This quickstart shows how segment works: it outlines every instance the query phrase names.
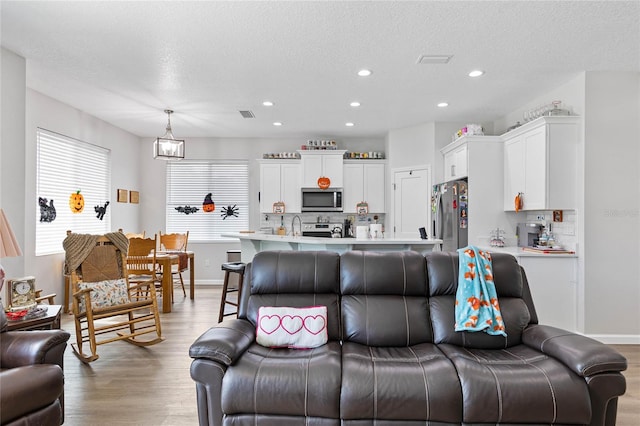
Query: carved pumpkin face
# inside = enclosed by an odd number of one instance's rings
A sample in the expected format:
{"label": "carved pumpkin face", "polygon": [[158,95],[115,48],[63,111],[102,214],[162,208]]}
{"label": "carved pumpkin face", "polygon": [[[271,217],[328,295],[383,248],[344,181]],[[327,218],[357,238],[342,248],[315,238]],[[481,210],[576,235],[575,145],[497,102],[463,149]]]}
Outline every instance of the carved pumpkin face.
{"label": "carved pumpkin face", "polygon": [[317,182],[319,188],[323,190],[329,188],[331,183],[330,178],[322,176],[324,177],[320,177]]}
{"label": "carved pumpkin face", "polygon": [[204,203],[202,207],[204,212],[213,212],[215,209],[215,204],[213,203]]}
{"label": "carved pumpkin face", "polygon": [[73,213],[80,213],[83,211],[85,202],[82,194],[80,194],[80,190],[79,189],[76,193],[72,193],[70,196],[69,201],[69,205],[72,212]]}

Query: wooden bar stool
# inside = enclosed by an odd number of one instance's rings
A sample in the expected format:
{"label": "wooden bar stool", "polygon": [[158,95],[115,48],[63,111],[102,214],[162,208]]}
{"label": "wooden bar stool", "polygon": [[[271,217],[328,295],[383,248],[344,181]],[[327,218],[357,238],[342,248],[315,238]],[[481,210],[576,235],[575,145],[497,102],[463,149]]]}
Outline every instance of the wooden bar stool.
{"label": "wooden bar stool", "polygon": [[[237,314],[238,308],[242,293],[243,278],[246,264],[241,262],[228,262],[222,264],[221,269],[225,271],[225,275],[222,292],[219,315],[218,319],[218,323],[222,322],[223,318],[226,316]],[[229,279],[231,273],[238,274],[238,283],[236,288],[229,288]],[[237,302],[227,300],[228,293],[237,292]],[[236,311],[227,313],[225,313],[225,309],[226,305],[231,305],[236,307]]]}

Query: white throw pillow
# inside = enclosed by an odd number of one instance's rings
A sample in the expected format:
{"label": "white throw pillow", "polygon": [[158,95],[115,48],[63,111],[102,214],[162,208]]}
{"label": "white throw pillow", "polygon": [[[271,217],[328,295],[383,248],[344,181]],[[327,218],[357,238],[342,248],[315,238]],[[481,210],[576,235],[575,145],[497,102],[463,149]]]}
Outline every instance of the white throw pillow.
{"label": "white throw pillow", "polygon": [[315,348],[323,345],[328,341],[327,322],[327,306],[313,306],[303,308],[281,307],[261,307],[258,312],[257,331],[257,343],[266,347],[285,347],[299,349]]}

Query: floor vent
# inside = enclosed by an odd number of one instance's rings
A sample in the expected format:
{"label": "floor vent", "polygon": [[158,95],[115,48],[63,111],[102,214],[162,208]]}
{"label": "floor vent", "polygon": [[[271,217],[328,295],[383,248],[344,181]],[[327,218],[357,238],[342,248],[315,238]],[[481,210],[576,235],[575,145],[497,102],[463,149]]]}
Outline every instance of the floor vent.
{"label": "floor vent", "polygon": [[255,116],[253,112],[248,110],[241,110],[239,111],[243,118],[255,118]]}

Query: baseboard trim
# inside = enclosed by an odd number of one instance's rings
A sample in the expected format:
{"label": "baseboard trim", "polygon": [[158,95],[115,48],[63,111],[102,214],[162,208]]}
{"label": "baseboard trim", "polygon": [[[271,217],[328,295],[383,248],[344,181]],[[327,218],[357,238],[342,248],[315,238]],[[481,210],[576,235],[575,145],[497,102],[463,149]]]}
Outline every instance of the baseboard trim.
{"label": "baseboard trim", "polygon": [[634,345],[640,344],[640,335],[626,335],[604,334],[586,334],[586,336],[599,341],[606,344]]}

